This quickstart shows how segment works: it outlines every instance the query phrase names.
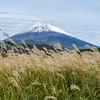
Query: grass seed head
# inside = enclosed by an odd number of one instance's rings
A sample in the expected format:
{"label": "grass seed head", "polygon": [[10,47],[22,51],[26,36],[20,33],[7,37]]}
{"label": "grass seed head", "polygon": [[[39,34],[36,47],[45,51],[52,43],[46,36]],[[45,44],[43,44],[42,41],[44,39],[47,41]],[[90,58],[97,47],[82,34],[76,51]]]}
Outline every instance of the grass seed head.
{"label": "grass seed head", "polygon": [[57,44],[54,44],[54,48],[55,46],[58,50],[59,49],[63,51],[62,47],[61,47],[60,43],[57,42]]}
{"label": "grass seed head", "polygon": [[73,46],[77,52],[78,51],[80,53],[81,53],[77,46],[74,44],[73,45]]}
{"label": "grass seed head", "polygon": [[19,89],[19,86],[17,82],[13,77],[9,77],[8,79],[11,84],[15,87]]}
{"label": "grass seed head", "polygon": [[37,81],[35,81],[35,82],[31,84],[31,86],[34,85],[38,85],[36,86],[43,85]]}
{"label": "grass seed head", "polygon": [[55,74],[59,76],[63,79],[66,80],[64,76],[62,74],[57,73]]}
{"label": "grass seed head", "polygon": [[70,89],[72,90],[76,90],[75,89],[80,91],[80,88],[79,87],[75,85],[71,85]]}
{"label": "grass seed head", "polygon": [[53,96],[47,96],[43,99],[45,100],[52,99],[54,100],[58,100]]}

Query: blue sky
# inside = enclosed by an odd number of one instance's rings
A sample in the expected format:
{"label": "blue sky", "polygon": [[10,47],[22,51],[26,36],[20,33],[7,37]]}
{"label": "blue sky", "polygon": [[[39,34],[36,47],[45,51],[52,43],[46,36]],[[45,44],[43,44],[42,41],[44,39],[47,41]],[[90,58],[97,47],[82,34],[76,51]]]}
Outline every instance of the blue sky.
{"label": "blue sky", "polygon": [[[12,36],[28,28],[38,22],[46,22],[51,23],[56,26],[67,32],[72,35],[80,39],[94,44],[100,46],[100,41],[99,43],[100,37],[100,0],[0,0],[0,28],[5,32]],[[1,32],[0,33],[0,39],[3,40],[4,38]]]}

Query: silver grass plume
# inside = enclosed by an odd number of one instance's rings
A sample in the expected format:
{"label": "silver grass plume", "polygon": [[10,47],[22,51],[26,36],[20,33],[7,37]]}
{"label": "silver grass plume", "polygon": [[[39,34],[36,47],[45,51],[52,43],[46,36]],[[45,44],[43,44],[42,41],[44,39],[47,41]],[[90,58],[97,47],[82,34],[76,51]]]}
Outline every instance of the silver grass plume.
{"label": "silver grass plume", "polygon": [[6,44],[1,40],[0,39],[0,43],[2,43],[2,48],[5,48],[7,50]]}
{"label": "silver grass plume", "polygon": [[71,90],[75,90],[75,89],[80,91],[80,88],[79,87],[75,85],[71,85],[70,89],[71,87]]}
{"label": "silver grass plume", "polygon": [[73,46],[77,52],[81,53],[77,46],[74,44],[73,45]]}
{"label": "silver grass plume", "polygon": [[58,50],[59,49],[63,51],[62,47],[61,47],[60,43],[57,42],[57,44],[54,44],[54,48],[55,46]]}
{"label": "silver grass plume", "polygon": [[8,34],[3,32],[4,37],[7,37],[7,40],[10,40],[13,44],[17,46],[17,44],[12,40]]}
{"label": "silver grass plume", "polygon": [[19,86],[17,82],[13,77],[10,77],[8,78],[9,82],[10,83],[15,87],[19,89]]}
{"label": "silver grass plume", "polygon": [[45,96],[44,100],[53,99],[53,100],[57,100],[56,97],[52,96]]}
{"label": "silver grass plume", "polygon": [[23,39],[21,39],[22,43],[28,48],[28,47]]}
{"label": "silver grass plume", "polygon": [[62,79],[66,80],[64,76],[62,74],[56,73],[56,75],[61,77]]}
{"label": "silver grass plume", "polygon": [[32,53],[28,46],[26,44],[24,40],[23,39],[21,40],[22,42],[30,53]]}

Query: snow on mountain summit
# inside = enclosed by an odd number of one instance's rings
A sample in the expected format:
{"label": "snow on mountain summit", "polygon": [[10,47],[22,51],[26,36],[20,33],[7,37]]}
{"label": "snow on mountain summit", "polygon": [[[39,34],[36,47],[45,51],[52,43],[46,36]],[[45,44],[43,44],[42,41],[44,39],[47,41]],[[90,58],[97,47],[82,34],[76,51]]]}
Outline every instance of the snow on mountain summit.
{"label": "snow on mountain summit", "polygon": [[56,43],[59,42],[64,49],[65,47],[69,49],[73,49],[72,43],[73,44],[77,45],[78,48],[83,49],[85,44],[89,44],[87,45],[98,47],[92,44],[79,39],[73,36],[72,36],[66,32],[53,25],[49,23],[38,23],[34,25],[27,29],[23,31],[18,34],[15,35],[11,37],[17,44],[22,44],[21,39],[23,39],[24,40],[26,44],[33,44],[31,45],[40,44],[47,44],[52,46]]}
{"label": "snow on mountain summit", "polygon": [[70,34],[64,31],[53,25],[49,23],[38,23],[34,25],[24,31],[18,34],[21,34],[29,32],[36,32],[34,33],[39,32],[55,32],[64,34],[72,36]]}

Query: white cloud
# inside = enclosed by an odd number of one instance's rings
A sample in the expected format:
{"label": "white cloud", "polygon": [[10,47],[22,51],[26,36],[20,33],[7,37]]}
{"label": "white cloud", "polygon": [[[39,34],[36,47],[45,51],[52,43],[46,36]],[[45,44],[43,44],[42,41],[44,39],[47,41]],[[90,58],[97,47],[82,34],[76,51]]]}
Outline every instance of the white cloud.
{"label": "white cloud", "polygon": [[[0,29],[1,27],[3,31],[8,33],[11,36],[20,32],[34,24],[38,22],[49,22],[55,25],[65,31],[83,40],[89,41],[90,42],[94,44],[100,45],[99,43],[100,31],[100,19],[100,0],[90,1],[92,0],[82,0],[84,1],[78,0],[56,0],[9,0],[5,2],[5,0],[0,0],[0,11],[1,9],[0,16]],[[2,36],[0,36],[0,39],[2,39]]]}

